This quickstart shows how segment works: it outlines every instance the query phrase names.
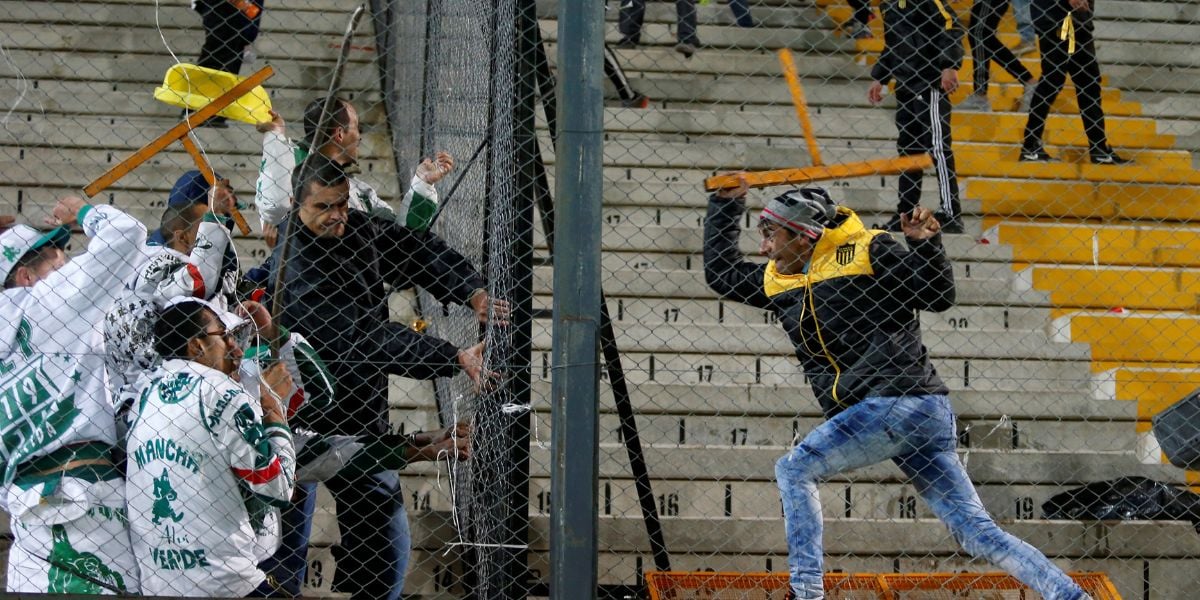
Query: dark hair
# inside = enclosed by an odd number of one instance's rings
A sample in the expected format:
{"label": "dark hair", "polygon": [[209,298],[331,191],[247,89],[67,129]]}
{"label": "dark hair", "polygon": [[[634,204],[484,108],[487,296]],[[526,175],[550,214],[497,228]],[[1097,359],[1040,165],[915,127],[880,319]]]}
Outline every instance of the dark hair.
{"label": "dark hair", "polygon": [[166,244],[170,245],[173,241],[175,231],[187,230],[203,219],[203,212],[199,217],[195,216],[197,206],[207,206],[201,202],[192,202],[173,206],[169,204],[161,216],[159,227]]}
{"label": "dark hair", "polygon": [[11,269],[4,281],[3,288],[6,289],[16,287],[15,277],[19,268],[24,267],[31,270],[36,270],[45,262],[52,259],[55,255],[51,250],[57,250],[57,246],[50,244],[46,244],[40,248],[28,251],[20,257]]}
{"label": "dark hair", "polygon": [[[304,122],[305,141],[310,145],[314,143],[321,114],[326,98],[322,97],[314,100],[306,107],[303,118]],[[349,112],[351,105],[348,101],[335,97],[325,132],[331,135],[334,129],[338,127],[349,127]],[[315,153],[319,149],[310,147],[310,151]]]}
{"label": "dark hair", "polygon": [[[187,347],[189,342],[202,334],[210,321],[219,319],[215,312],[202,302],[192,300],[180,302],[169,306],[160,312],[154,326],[154,349],[164,359],[187,358]],[[206,312],[210,316],[207,320],[203,316]]]}
{"label": "dark hair", "polygon": [[330,187],[342,184],[348,180],[343,165],[330,158],[319,153],[313,153],[308,155],[304,161],[293,170],[292,181],[296,206],[302,205],[308,195],[310,184],[315,183],[325,187]]}

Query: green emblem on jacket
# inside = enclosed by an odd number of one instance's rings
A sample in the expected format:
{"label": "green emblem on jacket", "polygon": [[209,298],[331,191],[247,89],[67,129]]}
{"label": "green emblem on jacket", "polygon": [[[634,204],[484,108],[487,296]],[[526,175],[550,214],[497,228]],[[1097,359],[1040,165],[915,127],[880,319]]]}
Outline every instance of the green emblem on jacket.
{"label": "green emblem on jacket", "polygon": [[60,524],[51,527],[53,543],[49,558],[50,565],[47,592],[53,594],[100,594],[107,590],[123,593],[127,591],[122,575],[106,566],[94,553],[76,551],[71,545],[65,527]]}

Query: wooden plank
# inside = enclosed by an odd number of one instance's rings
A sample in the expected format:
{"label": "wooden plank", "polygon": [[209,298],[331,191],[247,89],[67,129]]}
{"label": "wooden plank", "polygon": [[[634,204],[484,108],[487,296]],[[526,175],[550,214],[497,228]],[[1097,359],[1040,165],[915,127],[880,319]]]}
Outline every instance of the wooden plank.
{"label": "wooden plank", "polygon": [[144,146],[124,161],[118,164],[86,186],[83,191],[90,198],[107,188],[174,142],[183,138],[191,130],[204,122],[273,75],[275,70],[268,65],[239,83],[227,92],[193,113],[159,137]]}
{"label": "wooden plank", "polygon": [[[740,177],[744,177],[751,188],[757,188],[838,179],[844,179],[878,175],[886,175],[915,170],[922,170],[932,165],[932,158],[927,154],[915,155],[880,159],[851,163],[743,173]],[[710,177],[705,180],[705,191],[737,187],[739,176],[727,174]]]}
{"label": "wooden plank", "polygon": [[790,90],[794,106],[805,137],[808,149],[814,166],[822,166],[823,163],[811,121],[805,96],[801,85],[792,53],[789,48],[782,48],[777,53]]}
{"label": "wooden plank", "polygon": [[[218,185],[214,171],[204,154],[200,150],[189,133],[181,139],[182,144],[195,163],[202,175],[211,187]],[[237,207],[235,202],[231,207],[231,215],[240,232],[245,236],[252,232],[244,216]],[[228,186],[228,180],[223,178],[222,183]]]}

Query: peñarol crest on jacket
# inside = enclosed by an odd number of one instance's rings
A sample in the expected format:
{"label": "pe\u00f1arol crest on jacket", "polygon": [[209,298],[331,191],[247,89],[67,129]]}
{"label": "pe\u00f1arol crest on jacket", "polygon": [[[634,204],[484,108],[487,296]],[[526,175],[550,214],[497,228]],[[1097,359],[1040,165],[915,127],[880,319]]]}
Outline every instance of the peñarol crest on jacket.
{"label": "pe\u00f1arol crest on jacket", "polygon": [[877,235],[889,235],[881,231],[868,230],[856,214],[848,208],[838,206],[838,212],[842,219],[841,224],[834,228],[826,228],[820,239],[816,242],[807,272],[787,275],[778,272],[774,261],[769,262],[764,272],[764,292],[770,297],[824,281],[837,278],[873,274],[869,249],[871,243]]}
{"label": "pe\u00f1arol crest on jacket", "polygon": [[839,265],[844,266],[848,265],[852,263],[856,254],[855,249],[855,245],[852,243],[847,243],[837,247],[835,253],[835,260]]}

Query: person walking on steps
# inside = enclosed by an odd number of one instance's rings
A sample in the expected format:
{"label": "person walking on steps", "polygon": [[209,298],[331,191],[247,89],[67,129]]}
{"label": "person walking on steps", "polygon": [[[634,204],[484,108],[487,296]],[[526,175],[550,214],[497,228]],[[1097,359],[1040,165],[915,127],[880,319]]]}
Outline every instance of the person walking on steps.
{"label": "person walking on steps", "polygon": [[1031,11],[1038,37],[1042,75],[1034,91],[1024,132],[1022,149],[1019,160],[1025,162],[1050,162],[1055,159],[1044,149],[1043,139],[1046,122],[1051,106],[1061,91],[1069,74],[1075,86],[1076,100],[1088,143],[1089,158],[1093,164],[1118,165],[1131,164],[1132,160],[1118,155],[1108,144],[1103,107],[1101,103],[1101,74],[1095,51],[1093,10],[1091,0],[1032,0]]}
{"label": "person walking on steps", "polygon": [[[876,105],[882,102],[884,87],[895,80],[897,144],[900,155],[931,154],[936,169],[941,210],[937,216],[942,231],[948,233],[964,233],[952,145],[949,95],[958,88],[957,70],[961,67],[963,55],[962,30],[953,11],[940,0],[885,0],[881,6],[884,22],[885,48],[871,71],[873,82],[868,91],[868,100]],[[901,215],[912,212],[919,204],[924,171],[913,170],[900,173],[898,210],[882,228],[895,232],[901,230]]]}
{"label": "person walking on steps", "polygon": [[987,95],[990,76],[990,65],[993,60],[1025,87],[1020,110],[1028,110],[1030,100],[1036,85],[1036,78],[1020,61],[1014,52],[1000,42],[996,32],[1001,19],[1009,6],[1009,0],[975,0],[972,6],[968,35],[972,52],[973,64],[973,93],[956,107],[962,110],[985,112],[992,110]]}

